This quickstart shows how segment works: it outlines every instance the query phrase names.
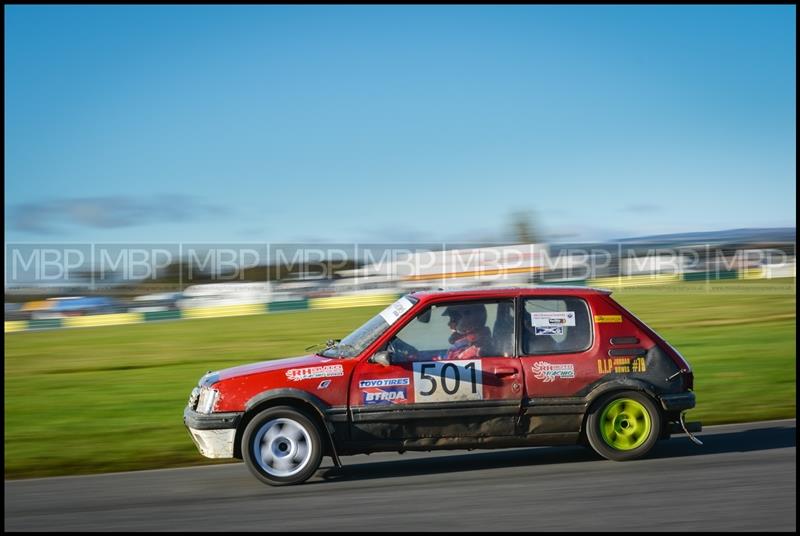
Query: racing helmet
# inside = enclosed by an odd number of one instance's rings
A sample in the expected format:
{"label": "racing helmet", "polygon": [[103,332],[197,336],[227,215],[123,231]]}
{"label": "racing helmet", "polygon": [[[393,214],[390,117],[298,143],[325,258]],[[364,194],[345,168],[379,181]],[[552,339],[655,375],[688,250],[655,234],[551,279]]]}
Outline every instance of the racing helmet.
{"label": "racing helmet", "polygon": [[487,317],[487,313],[485,305],[481,304],[470,304],[451,307],[447,309],[455,309],[458,314],[456,330],[461,333],[466,333],[480,329],[486,325]]}
{"label": "racing helmet", "polygon": [[444,310],[441,316],[449,316],[451,322],[457,321],[460,318],[461,314],[459,310],[460,306],[447,306]]}

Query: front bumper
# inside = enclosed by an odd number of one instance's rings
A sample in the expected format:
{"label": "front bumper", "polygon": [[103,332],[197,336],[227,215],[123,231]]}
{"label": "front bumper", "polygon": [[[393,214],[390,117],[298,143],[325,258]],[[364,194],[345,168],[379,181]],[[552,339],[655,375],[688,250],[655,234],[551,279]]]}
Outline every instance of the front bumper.
{"label": "front bumper", "polygon": [[202,414],[195,411],[188,405],[184,411],[184,422],[195,444],[202,455],[209,458],[234,458],[234,443],[237,428],[243,412]]}

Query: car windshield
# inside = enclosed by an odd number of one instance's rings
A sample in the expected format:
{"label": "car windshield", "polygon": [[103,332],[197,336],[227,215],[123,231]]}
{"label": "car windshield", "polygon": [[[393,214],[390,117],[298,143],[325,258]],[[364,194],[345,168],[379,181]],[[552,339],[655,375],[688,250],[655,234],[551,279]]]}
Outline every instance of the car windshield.
{"label": "car windshield", "polygon": [[415,297],[408,295],[402,297],[340,341],[318,354],[322,356],[332,358],[352,358],[358,355],[380,336],[419,300]]}

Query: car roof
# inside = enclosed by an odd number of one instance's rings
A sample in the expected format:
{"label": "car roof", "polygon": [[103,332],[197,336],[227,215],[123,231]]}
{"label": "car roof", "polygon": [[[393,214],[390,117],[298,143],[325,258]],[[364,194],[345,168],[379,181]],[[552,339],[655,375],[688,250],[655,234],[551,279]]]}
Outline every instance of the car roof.
{"label": "car roof", "polygon": [[451,290],[414,291],[411,295],[424,301],[436,298],[485,298],[527,296],[548,296],[561,295],[565,296],[610,295],[611,291],[606,289],[591,287],[555,285],[541,285],[532,287],[512,287],[478,288]]}

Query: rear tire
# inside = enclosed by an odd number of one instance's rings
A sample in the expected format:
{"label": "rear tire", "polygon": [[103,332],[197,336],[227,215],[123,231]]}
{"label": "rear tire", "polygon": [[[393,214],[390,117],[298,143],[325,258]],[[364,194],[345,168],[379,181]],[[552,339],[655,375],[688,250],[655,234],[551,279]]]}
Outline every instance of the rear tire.
{"label": "rear tire", "polygon": [[587,419],[587,438],[592,448],[607,460],[624,461],[643,457],[651,450],[658,440],[662,429],[662,416],[654,401],[648,395],[635,391],[613,392],[600,398],[592,407]]}
{"label": "rear tire", "polygon": [[319,431],[314,421],[303,413],[289,406],[279,406],[267,409],[257,414],[248,424],[243,432],[241,449],[244,461],[250,471],[262,482],[275,486],[297,484],[302,483],[313,475],[319,467],[322,457],[322,444]]}

